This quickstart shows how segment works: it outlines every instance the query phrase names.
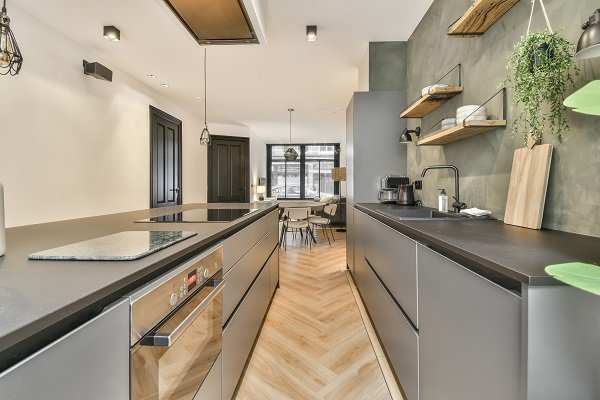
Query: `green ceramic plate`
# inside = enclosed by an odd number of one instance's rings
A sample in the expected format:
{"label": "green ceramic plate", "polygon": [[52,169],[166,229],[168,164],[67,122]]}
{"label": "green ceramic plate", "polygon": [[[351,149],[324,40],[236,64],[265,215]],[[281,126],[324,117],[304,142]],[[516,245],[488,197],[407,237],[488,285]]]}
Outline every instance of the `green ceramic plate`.
{"label": "green ceramic plate", "polygon": [[556,279],[564,283],[588,292],[598,295],[600,295],[600,266],[590,264],[578,263],[566,263],[547,266],[544,271]]}

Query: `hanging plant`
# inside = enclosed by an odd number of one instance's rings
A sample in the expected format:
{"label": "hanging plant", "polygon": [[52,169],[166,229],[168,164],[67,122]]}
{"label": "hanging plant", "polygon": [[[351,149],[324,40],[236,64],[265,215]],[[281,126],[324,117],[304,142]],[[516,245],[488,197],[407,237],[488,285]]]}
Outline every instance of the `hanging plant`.
{"label": "hanging plant", "polygon": [[514,98],[513,109],[518,106],[520,110],[515,120],[512,128],[513,134],[523,134],[526,142],[529,136],[540,141],[546,128],[555,135],[561,144],[564,139],[564,133],[570,129],[566,114],[567,109],[563,104],[567,87],[574,86],[574,78],[578,75],[579,71],[573,61],[574,47],[570,42],[552,30],[544,5],[543,0],[539,0],[546,22],[548,30],[529,32],[535,4],[533,0],[531,14],[526,35],[521,37],[507,63],[507,67],[511,72],[504,83],[513,88]]}
{"label": "hanging plant", "polygon": [[557,33],[552,33],[545,31],[535,31],[523,36],[515,46],[515,50],[509,59],[507,66],[513,72],[507,79],[508,84],[512,87],[514,95],[514,106],[520,106],[520,111],[513,125],[513,134],[523,133],[526,141],[529,134],[536,140],[541,139],[545,128],[555,135],[561,144],[564,139],[563,134],[569,130],[569,125],[566,115],[567,108],[563,104],[567,87],[574,85],[574,79],[578,73],[578,69],[573,62],[574,46]]}

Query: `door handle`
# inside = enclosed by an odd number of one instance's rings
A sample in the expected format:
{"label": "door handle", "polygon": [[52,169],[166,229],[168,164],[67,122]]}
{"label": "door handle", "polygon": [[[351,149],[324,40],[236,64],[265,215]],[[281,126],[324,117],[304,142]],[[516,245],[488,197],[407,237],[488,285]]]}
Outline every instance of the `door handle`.
{"label": "door handle", "polygon": [[178,188],[174,188],[176,189],[169,189],[169,191],[171,191],[177,193],[181,190]]}

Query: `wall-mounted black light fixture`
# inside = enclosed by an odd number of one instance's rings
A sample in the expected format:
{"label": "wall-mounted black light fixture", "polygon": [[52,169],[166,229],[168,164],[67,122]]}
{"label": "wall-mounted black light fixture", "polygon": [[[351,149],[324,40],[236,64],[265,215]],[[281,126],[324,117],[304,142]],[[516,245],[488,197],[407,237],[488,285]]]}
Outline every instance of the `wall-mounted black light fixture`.
{"label": "wall-mounted black light fixture", "polygon": [[116,42],[120,41],[120,30],[118,29],[114,26],[104,26],[103,28],[103,32],[104,38],[111,41]]}
{"label": "wall-mounted black light fixture", "polygon": [[578,42],[575,58],[580,59],[586,59],[600,56],[600,9],[597,9],[582,26],[583,32]]}
{"label": "wall-mounted black light fixture", "polygon": [[108,68],[97,62],[88,62],[84,59],[83,62],[84,74],[92,76],[98,79],[107,81],[112,82],[112,71]]}
{"label": "wall-mounted black light fixture", "polygon": [[23,61],[23,57],[10,26],[10,19],[7,14],[6,4],[6,0],[4,0],[2,9],[0,15],[0,75],[8,75],[6,74],[14,75],[18,74],[22,66]]}
{"label": "wall-mounted black light fixture", "polygon": [[401,135],[399,141],[400,143],[404,143],[411,142],[413,141],[411,136],[410,133],[415,133],[416,137],[419,137],[421,133],[421,127],[417,127],[413,130],[405,129]]}
{"label": "wall-mounted black light fixture", "polygon": [[306,28],[306,40],[310,42],[313,42],[317,40],[317,26],[315,25],[307,25]]}

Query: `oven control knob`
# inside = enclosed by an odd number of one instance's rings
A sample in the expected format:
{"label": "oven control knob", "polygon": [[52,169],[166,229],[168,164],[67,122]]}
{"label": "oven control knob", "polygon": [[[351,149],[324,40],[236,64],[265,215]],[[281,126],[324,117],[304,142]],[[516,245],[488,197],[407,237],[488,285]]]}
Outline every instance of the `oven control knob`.
{"label": "oven control knob", "polygon": [[176,292],[173,292],[170,297],[170,305],[174,306],[177,302],[178,300],[178,296]]}
{"label": "oven control knob", "polygon": [[208,269],[204,269],[203,273],[203,277],[206,278],[208,278],[209,274],[209,273]]}

